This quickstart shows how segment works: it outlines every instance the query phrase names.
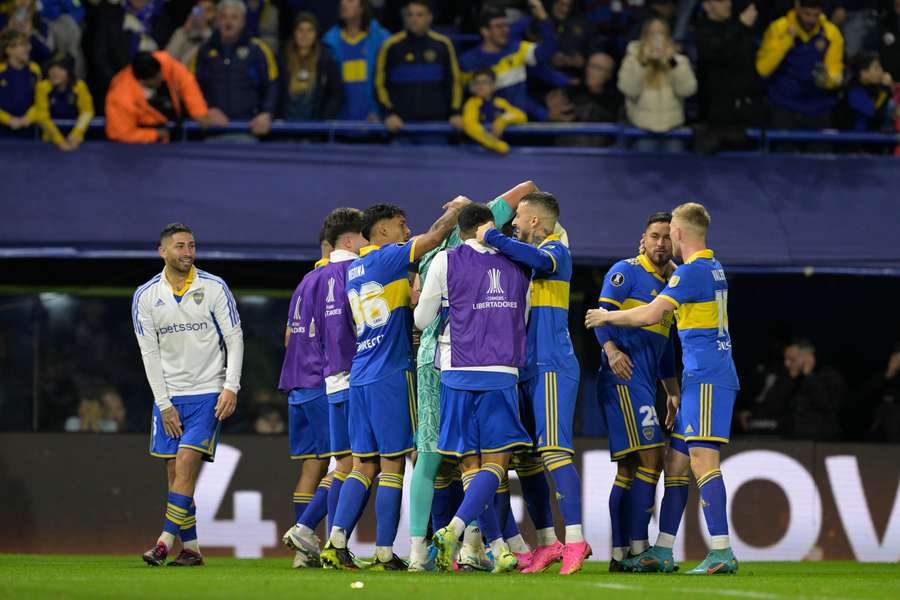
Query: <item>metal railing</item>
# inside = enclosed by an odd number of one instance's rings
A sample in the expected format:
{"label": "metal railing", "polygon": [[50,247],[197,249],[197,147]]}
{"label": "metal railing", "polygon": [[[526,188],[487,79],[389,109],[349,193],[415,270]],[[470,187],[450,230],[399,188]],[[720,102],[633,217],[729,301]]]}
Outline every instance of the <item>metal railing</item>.
{"label": "metal railing", "polygon": [[[368,136],[387,140],[393,137],[422,138],[443,136],[458,137],[463,133],[444,122],[430,122],[408,123],[398,132],[392,133],[383,124],[364,121],[278,121],[272,122],[271,133],[277,136],[324,136],[328,142],[337,142],[343,136]],[[693,140],[695,131],[687,127],[677,128],[664,133],[655,133],[625,124],[615,123],[531,123],[507,127],[505,135],[511,138],[561,138],[577,136],[589,136],[614,140],[614,145],[626,149],[629,141],[639,139],[664,139]],[[746,131],[747,140],[758,144],[759,152],[768,153],[772,143],[785,142],[831,144],[839,145],[862,144],[877,146],[900,145],[900,133],[864,133],[833,130],[790,130],[751,128]],[[176,128],[172,123],[170,128],[183,140],[204,133],[214,135],[250,134],[249,121],[233,121],[224,126],[204,129],[195,121],[186,121]],[[104,133],[105,118],[94,118],[87,131],[94,133]],[[55,120],[58,127],[73,127],[75,120]]]}

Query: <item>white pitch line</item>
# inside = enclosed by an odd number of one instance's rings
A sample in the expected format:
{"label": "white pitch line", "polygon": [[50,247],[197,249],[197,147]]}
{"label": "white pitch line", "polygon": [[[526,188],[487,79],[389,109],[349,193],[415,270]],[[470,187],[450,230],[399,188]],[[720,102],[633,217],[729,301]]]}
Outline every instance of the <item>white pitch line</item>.
{"label": "white pitch line", "polygon": [[[777,594],[773,593],[739,590],[717,589],[703,589],[683,587],[666,588],[668,592],[698,595],[717,596],[724,596],[740,598],[750,598],[756,600],[854,600],[846,598],[828,596],[820,597],[813,597]],[[635,585],[615,583],[608,583],[584,581],[579,583],[593,587],[604,589],[639,592],[654,592],[659,590],[653,589],[639,585]]]}

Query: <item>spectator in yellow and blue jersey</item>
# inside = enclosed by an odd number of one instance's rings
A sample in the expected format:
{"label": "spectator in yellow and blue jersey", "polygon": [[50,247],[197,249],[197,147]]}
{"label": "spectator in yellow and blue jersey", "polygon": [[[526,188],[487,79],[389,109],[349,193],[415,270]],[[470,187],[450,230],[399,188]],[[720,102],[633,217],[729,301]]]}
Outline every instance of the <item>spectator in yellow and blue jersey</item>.
{"label": "spectator in yellow and blue jersey", "polygon": [[843,55],[844,41],[840,31],[823,13],[824,0],[796,0],[794,9],[772,23],[766,31],[756,59],[756,69],[760,76],[768,79],[768,94],[772,111],[771,126],[784,129],[822,129],[831,126],[832,113],[838,102],[838,91],[842,83],[844,72]]}
{"label": "spectator in yellow and blue jersey", "polygon": [[522,111],[503,98],[495,96],[496,85],[494,72],[488,68],[476,72],[472,78],[471,89],[474,95],[466,101],[463,111],[463,128],[466,134],[474,140],[488,148],[502,154],[509,153],[509,144],[501,139],[503,132],[508,125],[527,122],[527,115]]}
{"label": "spectator in yellow and blue jersey", "polygon": [[367,119],[373,121],[378,121],[378,107],[374,90],[375,68],[379,50],[390,34],[373,17],[368,0],[340,0],[339,11],[339,24],[334,26],[325,34],[322,41],[331,51],[341,68],[345,94],[344,102],[338,115],[337,119],[358,120]]}
{"label": "spectator in yellow and blue jersey", "polygon": [[[75,76],[75,60],[67,55],[53,59],[47,66],[47,78],[36,85],[35,102],[39,122],[44,132],[44,139],[55,144],[63,151],[71,151],[79,147],[90,122],[94,115],[94,104],[86,83]],[[53,119],[78,120],[64,136]]]}
{"label": "spectator in yellow and blue jersey", "polygon": [[0,138],[12,135],[23,137],[29,135],[27,128],[37,120],[37,113],[34,103],[36,85],[41,78],[41,70],[37,64],[28,60],[31,46],[27,35],[15,29],[8,29],[0,35],[0,126]]}
{"label": "spectator in yellow and blue jersey", "polygon": [[[527,89],[527,67],[541,67],[542,79],[549,73],[556,73],[548,65],[558,46],[553,24],[539,0],[529,0],[529,6],[534,16],[541,43],[537,44],[511,37],[509,24],[503,10],[490,6],[485,7],[481,14],[480,22],[481,44],[461,56],[459,63],[464,73],[471,74],[480,69],[491,68],[496,76],[497,95],[523,110],[534,120],[543,121],[548,120],[549,114],[544,106],[530,98]],[[561,75],[558,81],[552,82],[559,87],[567,85],[568,79]]]}

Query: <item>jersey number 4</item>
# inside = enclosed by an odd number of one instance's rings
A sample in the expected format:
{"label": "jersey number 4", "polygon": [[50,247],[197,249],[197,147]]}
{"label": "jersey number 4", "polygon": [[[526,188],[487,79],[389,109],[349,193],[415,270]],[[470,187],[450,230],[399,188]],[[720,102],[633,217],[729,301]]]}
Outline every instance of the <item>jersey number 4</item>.
{"label": "jersey number 4", "polygon": [[384,290],[383,286],[376,282],[367,282],[361,286],[360,291],[352,290],[348,292],[348,298],[351,306],[351,310],[357,327],[357,336],[362,334],[366,326],[373,329],[384,326],[388,322],[390,315],[390,308],[383,295]]}

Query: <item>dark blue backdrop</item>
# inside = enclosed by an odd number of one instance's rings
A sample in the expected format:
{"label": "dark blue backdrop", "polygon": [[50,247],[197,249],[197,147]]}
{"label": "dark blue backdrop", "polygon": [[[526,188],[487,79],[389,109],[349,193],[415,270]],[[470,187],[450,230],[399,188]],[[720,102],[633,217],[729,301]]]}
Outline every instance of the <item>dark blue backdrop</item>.
{"label": "dark blue backdrop", "polygon": [[0,180],[0,255],[155,255],[155,237],[163,224],[181,220],[195,228],[202,253],[226,257],[308,259],[317,257],[316,237],[322,218],[334,207],[344,205],[363,207],[376,202],[394,202],[407,209],[414,232],[428,226],[439,214],[442,203],[461,193],[483,202],[525,178],[558,195],[576,259],[583,263],[608,263],[634,253],[642,223],[648,214],[692,199],[706,204],[714,217],[710,243],[726,265],[831,266],[900,267],[900,246],[895,242],[900,215],[900,162],[885,158],[765,156],[722,157],[623,155],[572,155],[523,153],[500,157],[455,147],[265,144],[243,145],[182,144],[148,147],[87,143],[77,152],[63,155],[48,144],[0,142],[2,173]]}

